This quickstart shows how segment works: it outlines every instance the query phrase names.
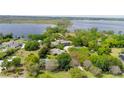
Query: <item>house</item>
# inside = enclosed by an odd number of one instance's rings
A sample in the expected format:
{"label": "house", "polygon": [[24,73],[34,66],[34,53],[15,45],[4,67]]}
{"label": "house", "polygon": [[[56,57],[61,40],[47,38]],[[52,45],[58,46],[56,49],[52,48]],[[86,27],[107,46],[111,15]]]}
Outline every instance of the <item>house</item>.
{"label": "house", "polygon": [[51,71],[55,70],[56,68],[57,70],[58,65],[58,61],[55,59],[45,59],[45,69]]}
{"label": "house", "polygon": [[50,54],[54,55],[58,55],[64,53],[66,51],[59,49],[55,48],[50,50]]}
{"label": "house", "polygon": [[4,46],[11,48],[15,48],[22,47],[22,45],[24,44],[13,41],[9,41],[11,42],[3,43],[3,47]]}
{"label": "house", "polygon": [[64,45],[65,46],[69,46],[72,42],[71,41],[63,40],[58,40],[59,43]]}
{"label": "house", "polygon": [[60,44],[64,45],[65,46],[69,46],[72,42],[71,41],[63,40],[57,40],[53,42],[51,42],[51,46],[56,46]]}
{"label": "house", "polygon": [[53,42],[51,42],[51,46],[53,47],[59,45],[59,42],[55,41]]}

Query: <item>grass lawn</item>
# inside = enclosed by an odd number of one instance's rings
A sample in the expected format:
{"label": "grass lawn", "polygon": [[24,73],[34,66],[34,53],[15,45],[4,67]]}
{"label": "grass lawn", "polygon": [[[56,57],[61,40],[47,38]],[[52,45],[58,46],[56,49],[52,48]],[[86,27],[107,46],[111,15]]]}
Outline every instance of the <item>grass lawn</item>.
{"label": "grass lawn", "polygon": [[53,72],[45,71],[44,74],[40,74],[39,77],[40,78],[71,78],[71,77],[68,71]]}
{"label": "grass lawn", "polygon": [[21,43],[26,43],[26,40],[21,39],[17,39],[16,42]]}
{"label": "grass lawn", "polygon": [[[44,71],[44,74],[40,74],[39,77],[42,78],[71,78],[71,76],[69,72],[67,71],[62,71],[56,72]],[[88,78],[95,78],[95,76],[91,73],[89,71],[85,71],[85,73],[86,73]]]}
{"label": "grass lawn", "polygon": [[58,73],[53,72],[52,74],[54,78],[71,78],[71,74],[70,76],[69,72],[65,71],[60,71],[62,72],[56,72]]}
{"label": "grass lawn", "polygon": [[119,58],[119,53],[122,51],[120,50],[124,48],[112,48],[112,53],[110,54],[114,57]]}
{"label": "grass lawn", "polygon": [[36,51],[25,51],[25,49],[22,49],[18,50],[15,54],[15,55],[20,57],[21,59],[22,64],[23,63],[25,59],[30,53],[34,53],[34,54],[38,55],[38,50]]}
{"label": "grass lawn", "polygon": [[124,75],[117,75],[117,76],[110,74],[103,74],[103,77],[101,78],[124,78]]}

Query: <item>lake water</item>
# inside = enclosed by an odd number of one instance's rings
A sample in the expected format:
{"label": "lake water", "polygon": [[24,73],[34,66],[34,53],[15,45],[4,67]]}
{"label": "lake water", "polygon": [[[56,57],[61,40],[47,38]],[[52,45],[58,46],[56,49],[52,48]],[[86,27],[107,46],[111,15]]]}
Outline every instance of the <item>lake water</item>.
{"label": "lake water", "polygon": [[27,36],[29,34],[39,34],[45,31],[47,27],[51,26],[53,25],[48,24],[50,25],[46,24],[0,24],[0,33],[7,34],[7,33],[11,33],[12,32],[14,36],[18,36],[22,35]]}
{"label": "lake water", "polygon": [[[99,28],[97,29],[101,31],[106,30],[112,30],[117,33],[120,31],[122,31],[123,34],[124,32],[124,21],[113,21],[97,20],[72,20],[73,25],[70,28],[71,31],[74,31],[76,29],[82,29],[80,28],[86,29],[94,27],[95,27]],[[12,32],[14,36],[18,36],[23,35],[27,36],[29,34],[39,34],[45,31],[47,27],[52,26],[52,24],[0,24],[0,33],[4,33],[4,34]]]}
{"label": "lake water", "polygon": [[73,20],[72,22],[73,24],[71,28],[69,29],[73,30],[78,29],[82,29],[80,28],[86,29],[94,27],[99,28],[97,29],[101,31],[106,30],[112,30],[116,33],[119,33],[117,32],[122,31],[123,34],[124,32],[124,21],[115,21],[101,20]]}

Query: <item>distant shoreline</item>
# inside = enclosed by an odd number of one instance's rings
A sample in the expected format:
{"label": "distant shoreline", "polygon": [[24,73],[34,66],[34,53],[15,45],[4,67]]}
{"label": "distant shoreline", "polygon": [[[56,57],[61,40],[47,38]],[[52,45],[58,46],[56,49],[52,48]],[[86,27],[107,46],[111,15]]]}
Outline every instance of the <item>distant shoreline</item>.
{"label": "distant shoreline", "polygon": [[106,16],[104,19],[104,16],[102,17],[103,16],[99,17],[71,17],[73,16],[69,17],[63,16],[65,17],[61,16],[0,16],[0,25],[2,23],[6,23],[10,24],[17,23],[19,24],[24,23],[39,24],[57,24],[57,22],[63,19],[70,20],[101,20],[116,21],[124,21],[124,18],[117,18],[119,17],[115,18],[108,18],[110,17],[106,18]]}

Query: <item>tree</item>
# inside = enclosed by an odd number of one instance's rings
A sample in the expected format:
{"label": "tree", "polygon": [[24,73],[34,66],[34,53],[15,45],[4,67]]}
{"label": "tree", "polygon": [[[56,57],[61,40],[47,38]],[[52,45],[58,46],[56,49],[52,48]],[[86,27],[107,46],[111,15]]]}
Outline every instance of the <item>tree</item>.
{"label": "tree", "polygon": [[85,72],[80,70],[79,68],[72,68],[69,70],[69,74],[70,73],[72,78],[87,78],[87,76]]}
{"label": "tree", "polygon": [[29,39],[34,40],[42,40],[46,37],[44,35],[40,34],[29,34],[28,37]]}
{"label": "tree", "polygon": [[38,63],[34,64],[27,65],[26,69],[28,73],[29,76],[33,77],[37,77],[40,72],[40,67]]}
{"label": "tree", "polygon": [[12,61],[4,60],[4,63],[3,61],[1,67],[6,68],[3,70],[7,71],[11,71],[12,72],[18,69],[18,68],[21,63],[21,59],[19,57],[13,58]]}
{"label": "tree", "polygon": [[16,49],[12,48],[9,48],[6,52],[6,56],[9,56],[13,54],[14,52],[15,54]]}
{"label": "tree", "polygon": [[58,55],[57,58],[59,66],[58,68],[61,70],[68,70],[70,68],[70,64],[71,58],[69,54],[65,53]]}
{"label": "tree", "polygon": [[17,57],[12,60],[12,64],[15,66],[19,66],[21,62],[21,58]]}
{"label": "tree", "polygon": [[25,50],[30,51],[36,50],[39,49],[39,43],[36,41],[28,41],[25,45]]}
{"label": "tree", "polygon": [[45,58],[49,50],[47,46],[43,46],[39,51],[38,54],[40,58]]}
{"label": "tree", "polygon": [[11,65],[10,61],[9,63],[8,60],[4,60],[4,62],[2,62],[1,67],[7,70],[8,70]]}
{"label": "tree", "polygon": [[71,24],[70,20],[64,19],[61,20],[57,22],[57,26],[64,28],[66,28],[70,26]]}
{"label": "tree", "polygon": [[107,46],[101,46],[103,47],[99,47],[98,50],[98,54],[100,55],[104,54],[108,54],[111,53],[111,48],[110,48]]}
{"label": "tree", "polygon": [[25,60],[27,64],[34,63],[39,63],[39,57],[32,53],[28,55]]}
{"label": "tree", "polygon": [[57,33],[63,33],[67,32],[67,29],[60,26],[55,26],[57,27],[48,27],[46,32],[44,33],[46,36]]}
{"label": "tree", "polygon": [[9,34],[4,35],[3,39],[4,37],[4,39],[9,38],[13,38],[13,34],[11,33],[7,33]]}
{"label": "tree", "polygon": [[91,50],[97,51],[98,47],[97,41],[93,40],[91,41],[89,41],[88,44],[88,48]]}
{"label": "tree", "polygon": [[71,47],[73,48],[69,48],[69,53],[72,58],[77,60],[79,63],[83,63],[84,61],[89,59],[89,52],[88,48],[84,47],[76,47],[78,48]]}
{"label": "tree", "polygon": [[0,52],[0,60],[4,59],[6,57],[6,53],[4,52]]}
{"label": "tree", "polygon": [[92,61],[93,65],[101,69],[102,69],[102,71],[106,72],[110,70],[108,69],[112,66],[119,66],[121,70],[122,68],[123,70],[123,65],[121,61],[119,59],[112,57],[114,56],[103,54],[105,55],[101,55],[93,54],[90,56],[90,60]]}
{"label": "tree", "polygon": [[77,36],[75,37],[73,37],[72,43],[76,46],[83,46],[83,43],[81,37]]}
{"label": "tree", "polygon": [[37,76],[40,72],[40,68],[38,55],[37,57],[36,55],[31,53],[31,54],[28,55],[25,60],[26,62],[25,63],[27,74],[32,77],[37,77]]}

